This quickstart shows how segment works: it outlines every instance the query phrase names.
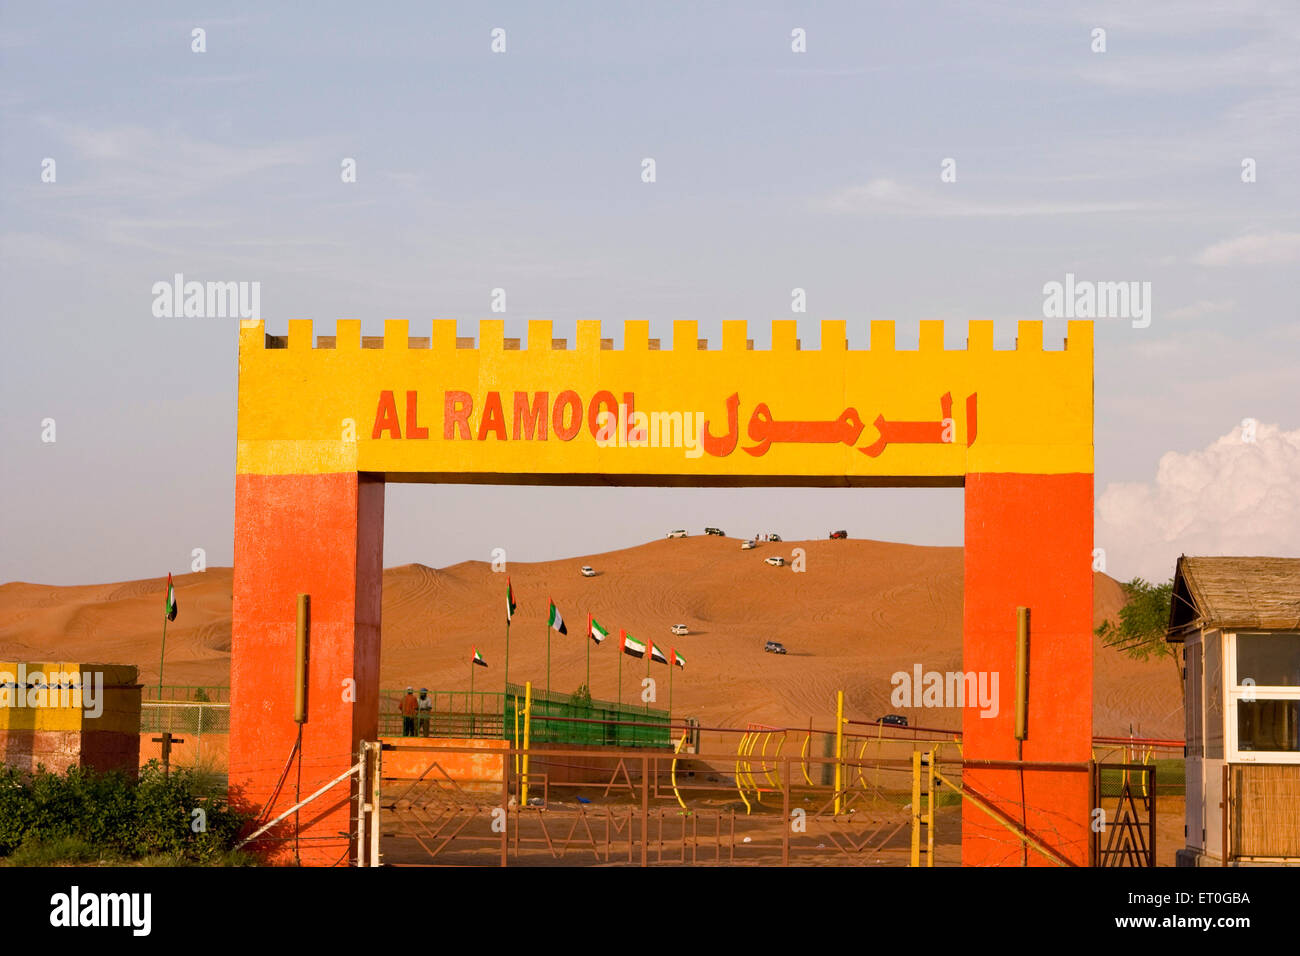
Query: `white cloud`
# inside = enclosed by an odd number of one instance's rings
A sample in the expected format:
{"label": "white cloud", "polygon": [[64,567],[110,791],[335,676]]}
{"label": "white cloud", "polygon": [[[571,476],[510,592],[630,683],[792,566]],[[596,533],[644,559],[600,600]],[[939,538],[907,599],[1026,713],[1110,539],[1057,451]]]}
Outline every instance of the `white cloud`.
{"label": "white cloud", "polygon": [[1289,231],[1246,235],[1216,243],[1201,251],[1194,260],[1197,264],[1211,266],[1275,264],[1300,261],[1300,234]]}
{"label": "white cloud", "polygon": [[1253,442],[1246,442],[1240,425],[1202,450],[1186,453],[1168,452],[1160,459],[1154,481],[1110,483],[1097,500],[1095,546],[1105,549],[1110,573],[1125,578],[1137,575],[1160,582],[1172,576],[1177,555],[1247,555],[1300,556],[1300,429],[1286,432],[1276,425],[1258,424]]}

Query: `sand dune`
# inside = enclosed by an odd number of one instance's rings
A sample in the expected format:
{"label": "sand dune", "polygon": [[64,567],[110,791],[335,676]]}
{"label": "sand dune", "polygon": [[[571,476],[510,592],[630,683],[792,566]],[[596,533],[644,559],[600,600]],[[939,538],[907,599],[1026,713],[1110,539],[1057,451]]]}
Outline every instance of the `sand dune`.
{"label": "sand dune", "polygon": [[[547,597],[553,597],[568,621],[569,635],[551,635],[552,688],[570,693],[585,679],[585,626],[589,611],[616,635],[620,627],[664,647],[675,646],[689,661],[674,677],[674,711],[714,724],[806,725],[811,715],[825,722],[837,689],[844,688],[850,716],[867,719],[896,710],[927,726],[958,728],[956,711],[911,711],[890,706],[890,674],[920,663],[928,670],[959,670],[961,663],[962,549],[914,546],[865,540],[788,542],[742,551],[736,538],[694,537],[653,542],[616,552],[508,567],[519,609],[511,630],[510,677],[545,685]],[[466,562],[440,569],[411,564],[384,571],[382,686],[461,690],[468,686],[470,646],[475,644],[491,665],[475,674],[477,689],[497,687],[504,676],[504,577],[484,562]],[[136,664],[145,683],[157,682],[165,577],[143,581],[70,587],[15,583],[0,586],[0,658],[90,660]],[[1095,657],[1094,720],[1097,734],[1139,733],[1181,737],[1181,700],[1175,668],[1168,660],[1136,662],[1098,644]],[[228,684],[229,675],[231,568],[175,577],[180,615],[167,629],[166,683]],[[592,689],[596,697],[618,697],[614,640],[591,651]],[[1113,617],[1124,602],[1120,584],[1105,575],[1095,576],[1094,620]],[[794,547],[806,550],[806,573],[766,566],[762,558],[778,553],[789,560]],[[630,701],[639,692],[644,662],[623,660],[623,694]],[[654,664],[661,704],[666,701],[668,671]],[[762,653],[767,638],[786,643],[786,657]],[[677,622],[690,626],[690,635],[675,638],[668,629]],[[584,579],[577,570],[587,563],[599,576]]]}

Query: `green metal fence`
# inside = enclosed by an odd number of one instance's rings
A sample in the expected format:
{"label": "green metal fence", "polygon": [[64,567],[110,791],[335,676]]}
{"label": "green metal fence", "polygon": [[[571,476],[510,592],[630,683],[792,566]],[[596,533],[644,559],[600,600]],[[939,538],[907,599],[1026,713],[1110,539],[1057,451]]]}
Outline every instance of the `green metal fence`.
{"label": "green metal fence", "polygon": [[[501,739],[507,736],[503,722],[503,692],[429,691],[430,708],[417,713],[414,736]],[[379,732],[382,737],[407,737],[400,709],[406,691],[381,690],[379,702]]]}
{"label": "green metal fence", "polygon": [[[533,710],[530,727],[531,743],[586,744],[622,747],[672,747],[669,712],[626,703],[577,698],[534,688],[532,695]],[[514,740],[518,715],[518,732],[522,737],[525,688],[521,685],[507,685],[507,692],[429,691],[430,708],[417,714],[413,735],[407,733],[400,710],[405,691],[389,690],[380,691],[379,726],[381,737],[413,736],[504,739]]]}
{"label": "green metal fence", "polygon": [[[532,714],[530,724],[530,743],[587,744],[620,747],[671,747],[670,712],[635,705],[549,693],[534,688],[532,692]],[[504,706],[505,735],[513,739],[517,713],[522,734],[525,688],[518,685],[507,685]]]}

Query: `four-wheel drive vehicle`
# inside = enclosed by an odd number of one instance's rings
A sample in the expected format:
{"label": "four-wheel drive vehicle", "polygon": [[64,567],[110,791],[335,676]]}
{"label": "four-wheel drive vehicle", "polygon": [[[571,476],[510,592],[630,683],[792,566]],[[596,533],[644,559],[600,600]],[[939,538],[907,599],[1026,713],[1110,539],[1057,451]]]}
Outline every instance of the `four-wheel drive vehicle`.
{"label": "four-wheel drive vehicle", "polygon": [[847,531],[842,530],[830,532],[829,539],[848,539]]}
{"label": "four-wheel drive vehicle", "polygon": [[787,654],[787,650],[782,643],[770,640],[765,642],[764,651],[766,652],[780,654]]}
{"label": "four-wheel drive vehicle", "polygon": [[782,567],[785,563],[785,558],[778,556],[772,556],[765,559],[766,564],[776,567]]}
{"label": "four-wheel drive vehicle", "polygon": [[591,577],[596,575],[595,571],[592,567],[588,566],[583,566],[580,570],[582,575],[587,577]]}
{"label": "four-wheel drive vehicle", "polygon": [[877,724],[893,725],[905,727],[909,725],[906,717],[898,714],[890,714],[878,718]]}
{"label": "four-wheel drive vehicle", "polygon": [[689,632],[687,625],[683,624],[676,624],[671,627],[671,633],[678,636],[683,636],[688,634]]}
{"label": "four-wheel drive vehicle", "polygon": [[719,536],[725,536],[723,530],[713,527],[707,527],[703,530],[706,535]]}
{"label": "four-wheel drive vehicle", "polygon": [[741,550],[749,550],[754,549],[756,545],[754,540],[750,539],[742,542]]}
{"label": "four-wheel drive vehicle", "polygon": [[673,538],[683,538],[687,537],[687,532],[683,529],[677,529],[679,530],[674,530],[667,533],[666,537],[670,539]]}
{"label": "four-wheel drive vehicle", "polygon": [[767,540],[770,542],[782,542],[783,540],[779,534],[773,533],[769,533]]}

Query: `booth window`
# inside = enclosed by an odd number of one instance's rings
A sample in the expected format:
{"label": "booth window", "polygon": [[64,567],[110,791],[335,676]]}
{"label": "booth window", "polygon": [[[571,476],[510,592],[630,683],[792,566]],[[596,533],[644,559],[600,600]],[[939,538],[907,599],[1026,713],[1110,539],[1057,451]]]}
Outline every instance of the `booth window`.
{"label": "booth window", "polygon": [[1233,691],[1237,725],[1237,751],[1242,752],[1300,753],[1300,634],[1293,633],[1235,634],[1235,684]]}

